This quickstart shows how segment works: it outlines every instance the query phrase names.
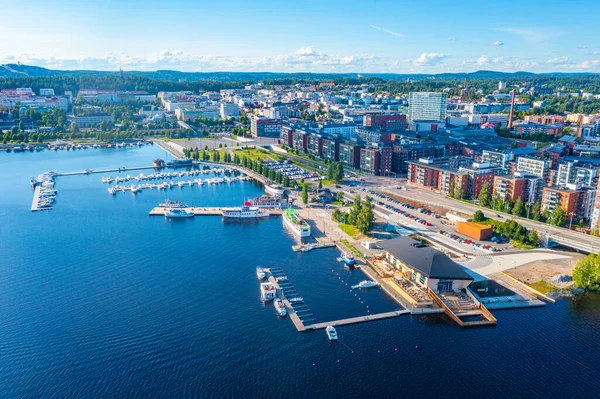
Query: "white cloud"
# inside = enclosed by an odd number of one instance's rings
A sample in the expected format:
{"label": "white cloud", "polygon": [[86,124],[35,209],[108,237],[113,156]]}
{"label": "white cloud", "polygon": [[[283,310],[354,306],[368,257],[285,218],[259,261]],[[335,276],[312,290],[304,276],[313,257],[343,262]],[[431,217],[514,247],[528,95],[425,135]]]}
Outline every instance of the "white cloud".
{"label": "white cloud", "polygon": [[504,43],[500,41],[495,41],[491,43],[490,42],[490,46],[504,46]]}
{"label": "white cloud", "polygon": [[587,60],[589,61],[584,61],[576,66],[578,67],[576,68],[583,69],[590,69],[598,66],[599,64],[600,66],[600,61],[598,60]]}
{"label": "white cloud", "polygon": [[405,35],[401,33],[395,32],[388,29],[373,25],[370,25],[371,28],[382,31],[391,35],[397,36],[400,37],[404,37]]}
{"label": "white cloud", "polygon": [[435,53],[422,53],[418,58],[412,60],[413,66],[433,66],[438,65],[442,63],[444,59],[448,58],[448,56],[443,54]]}
{"label": "white cloud", "polygon": [[547,62],[551,64],[565,64],[569,63],[569,58],[566,56],[560,56],[562,57],[558,57],[550,59]]}
{"label": "white cloud", "polygon": [[123,52],[116,53],[108,53],[100,57],[67,57],[39,56],[34,54],[0,55],[0,64],[21,62],[27,65],[34,65],[54,69],[67,69],[80,70],[84,69],[105,70],[132,70],[149,71],[161,69],[170,69],[194,72],[231,71],[265,71],[298,72],[302,71],[319,72],[400,72],[401,67],[394,64],[394,60],[368,55],[329,55],[318,51],[312,46],[303,46],[291,53],[272,56],[234,56],[189,54],[182,51],[165,50],[146,56],[131,56]]}
{"label": "white cloud", "polygon": [[526,41],[535,43],[544,41],[560,36],[560,32],[555,29],[550,30],[545,28],[538,28],[516,27],[504,27],[502,28],[498,28],[497,30],[513,34],[520,37]]}
{"label": "white cloud", "polygon": [[466,64],[470,63],[474,64],[478,66],[491,66],[497,69],[508,71],[522,70],[529,69],[538,65],[538,63],[532,60],[528,59],[524,59],[513,57],[508,56],[500,57],[491,57],[487,55],[482,55],[475,60],[470,62],[469,61],[465,61]]}
{"label": "white cloud", "polygon": [[447,40],[450,41],[456,41],[456,38],[454,37],[448,37]]}

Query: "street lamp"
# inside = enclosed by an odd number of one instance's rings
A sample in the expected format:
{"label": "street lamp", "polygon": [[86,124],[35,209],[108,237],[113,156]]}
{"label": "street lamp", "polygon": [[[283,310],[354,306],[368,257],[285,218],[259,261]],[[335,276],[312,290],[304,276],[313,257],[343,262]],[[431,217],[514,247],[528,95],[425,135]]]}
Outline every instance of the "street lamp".
{"label": "street lamp", "polygon": [[572,221],[573,217],[575,214],[574,212],[570,212],[569,214],[570,218],[569,226],[569,230],[571,230]]}

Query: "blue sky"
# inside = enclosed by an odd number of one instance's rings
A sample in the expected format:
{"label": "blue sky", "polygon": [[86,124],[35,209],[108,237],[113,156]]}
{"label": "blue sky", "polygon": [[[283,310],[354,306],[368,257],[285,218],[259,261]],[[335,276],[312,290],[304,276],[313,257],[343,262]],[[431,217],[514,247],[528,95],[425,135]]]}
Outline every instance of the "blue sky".
{"label": "blue sky", "polygon": [[576,5],[563,1],[428,0],[322,1],[233,1],[175,0],[167,1],[97,0],[93,1],[1,0],[2,24],[0,31],[0,63],[17,62],[59,69],[142,70],[171,69],[190,71],[360,72],[429,73],[485,70],[546,72],[555,71],[600,72],[600,33],[595,16],[600,12],[600,1],[580,0]]}

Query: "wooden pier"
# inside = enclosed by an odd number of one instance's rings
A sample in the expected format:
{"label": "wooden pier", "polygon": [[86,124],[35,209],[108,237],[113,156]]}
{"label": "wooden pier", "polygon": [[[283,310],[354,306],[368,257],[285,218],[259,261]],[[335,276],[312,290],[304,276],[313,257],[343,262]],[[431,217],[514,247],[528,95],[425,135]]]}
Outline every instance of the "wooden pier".
{"label": "wooden pier", "polygon": [[[231,209],[231,207],[187,207],[185,208],[177,208],[184,210],[189,213],[192,213],[196,216],[222,216],[222,211],[227,209]],[[150,216],[164,216],[166,212],[169,208],[161,207],[154,207],[149,213]],[[282,210],[278,209],[269,209],[270,216],[282,216]]]}
{"label": "wooden pier", "polygon": [[[34,193],[31,207],[31,211],[38,211],[39,209],[38,205],[40,196],[41,185],[37,184],[34,188]],[[38,175],[37,180],[39,183],[42,179],[42,174]]]}
{"label": "wooden pier", "polygon": [[90,169],[83,171],[56,173],[56,176],[69,176],[80,175],[93,174],[104,173],[123,172],[139,170],[154,169],[162,169],[166,166],[140,166],[138,167],[125,167],[121,168],[101,169],[94,170]]}
{"label": "wooden pier", "polygon": [[[336,245],[335,243],[331,242],[318,242],[320,243],[312,244],[295,245],[291,248],[296,252],[307,252],[311,250],[318,249],[335,247]],[[311,249],[304,249],[308,247]]]}
{"label": "wooden pier", "polygon": [[[301,319],[302,316],[298,313],[307,312],[311,312],[305,305],[305,309],[299,310],[295,310],[292,303],[290,303],[283,293],[284,289],[280,285],[270,268],[265,268],[264,271],[269,274],[268,281],[276,288],[277,292],[287,309],[289,317],[297,330],[297,331],[301,332],[309,330],[314,330],[323,329],[330,325],[337,327],[340,326],[385,319],[412,313],[407,309],[403,309],[394,311],[349,318],[325,322],[308,324],[306,326]],[[283,273],[281,269],[277,268],[277,271],[272,271]]]}

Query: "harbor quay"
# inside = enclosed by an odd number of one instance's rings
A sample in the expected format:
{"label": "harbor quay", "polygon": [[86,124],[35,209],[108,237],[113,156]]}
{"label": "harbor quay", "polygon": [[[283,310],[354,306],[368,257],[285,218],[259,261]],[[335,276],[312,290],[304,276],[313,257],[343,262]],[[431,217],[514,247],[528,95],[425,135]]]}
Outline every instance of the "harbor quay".
{"label": "harbor quay", "polygon": [[[186,212],[194,214],[194,216],[222,216],[223,211],[233,208],[223,207],[184,207],[186,208],[179,208],[186,211]],[[150,216],[164,216],[169,209],[165,207],[154,207],[149,213]],[[282,210],[280,209],[269,209],[269,216],[282,216]]]}

